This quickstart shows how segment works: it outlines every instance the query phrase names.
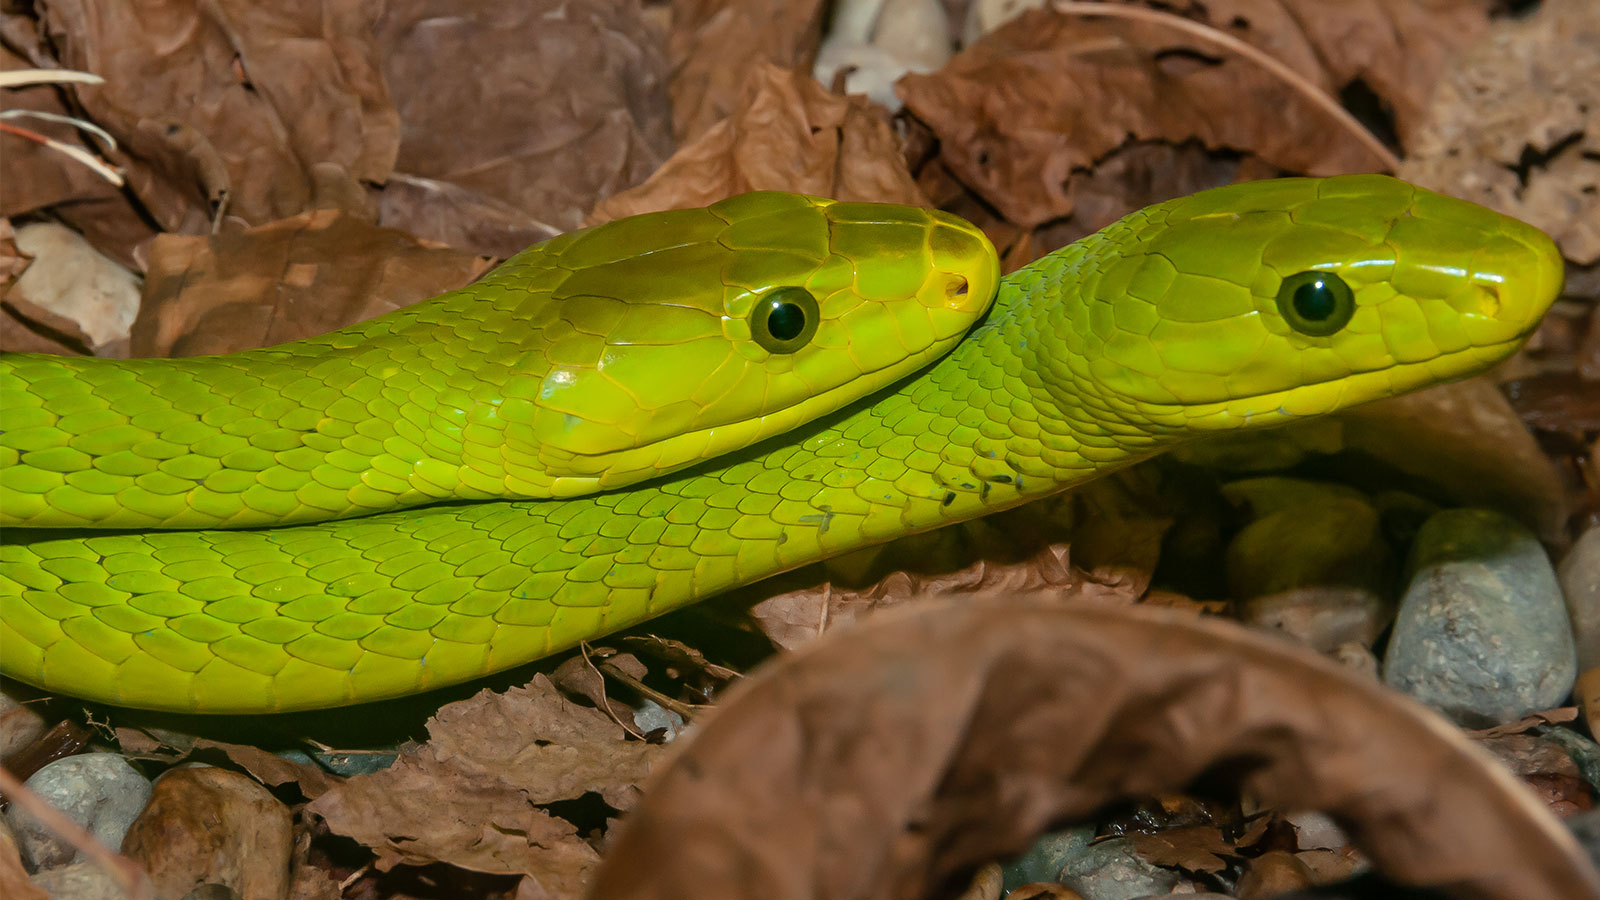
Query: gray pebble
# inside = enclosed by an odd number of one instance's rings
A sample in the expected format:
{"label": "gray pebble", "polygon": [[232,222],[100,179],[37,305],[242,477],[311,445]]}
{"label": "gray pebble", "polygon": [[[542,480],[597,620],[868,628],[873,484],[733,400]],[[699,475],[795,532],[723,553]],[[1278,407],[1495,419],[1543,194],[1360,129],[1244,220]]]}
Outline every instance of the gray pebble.
{"label": "gray pebble", "polygon": [[1095,829],[1091,824],[1044,834],[1023,854],[1002,867],[1004,891],[1009,892],[1025,884],[1037,882],[1053,882],[1070,860],[1082,854],[1095,837]]}
{"label": "gray pebble", "polygon": [[1482,510],[1446,510],[1430,518],[1419,531],[1411,554],[1409,585],[1402,600],[1383,667],[1383,681],[1465,725],[1478,727],[1514,721],[1526,714],[1558,705],[1570,694],[1578,671],[1570,622],[1552,566],[1537,538],[1519,523],[1499,513]]}
{"label": "gray pebble", "polygon": [[105,869],[94,863],[84,861],[40,872],[30,877],[30,881],[37,887],[43,890],[54,900],[128,900],[129,896]]}
{"label": "gray pebble", "polygon": [[1089,846],[1067,862],[1056,880],[1079,892],[1087,900],[1135,900],[1149,895],[1170,893],[1182,880],[1178,874],[1151,864],[1139,855],[1127,838],[1113,838]]}
{"label": "gray pebble", "polygon": [[[25,782],[25,786],[92,834],[109,849],[119,851],[124,836],[150,796],[152,784],[119,755],[108,753],[89,753],[65,758],[46,765]],[[72,846],[14,804],[7,815],[16,836],[25,861],[39,871],[50,869],[81,861],[82,857]]]}
{"label": "gray pebble", "polygon": [[1558,575],[1575,633],[1579,671],[1586,671],[1600,666],[1600,526],[1593,526],[1584,532],[1562,561]]}
{"label": "gray pebble", "polygon": [[645,734],[650,734],[659,730],[662,743],[674,741],[685,726],[685,721],[681,715],[645,698],[634,712],[633,718],[635,727]]}

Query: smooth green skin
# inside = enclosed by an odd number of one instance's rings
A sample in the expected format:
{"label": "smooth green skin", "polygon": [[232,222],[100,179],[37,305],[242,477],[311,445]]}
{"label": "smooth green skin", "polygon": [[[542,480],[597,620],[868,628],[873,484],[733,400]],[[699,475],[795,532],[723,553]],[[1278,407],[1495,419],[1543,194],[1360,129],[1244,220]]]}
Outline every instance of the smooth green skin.
{"label": "smooth green skin", "polygon": [[[259,712],[332,706],[416,692],[515,666],[731,588],[824,558],[1049,495],[1199,435],[1281,424],[1483,371],[1518,348],[1560,290],[1563,263],[1549,238],[1521,222],[1378,175],[1286,180],[1231,186],[1147,208],[1006,278],[990,316],[947,357],[897,389],[795,433],[658,482],[575,500],[457,505],[274,530],[131,534],[37,540],[4,546],[0,571],[0,670],[37,686],[118,704],[200,712]],[[1277,310],[1275,293],[1282,277],[1311,267],[1338,272],[1355,290],[1358,310],[1346,329],[1325,338],[1294,333]]]}
{"label": "smooth green skin", "polygon": [[[524,251],[470,286],[322,336],[241,354],[174,360],[117,360],[17,354],[0,356],[0,526],[126,528],[271,527],[372,513],[436,501],[572,497],[636,483],[750,444],[842,407],[914,371],[947,352],[988,308],[999,276],[995,251],[979,229],[951,215],[914,208],[765,192],[741,195],[710,207],[634,216],[556,238]],[[775,355],[751,337],[757,299],[778,287],[807,287],[821,312],[815,336],[796,352]]]}

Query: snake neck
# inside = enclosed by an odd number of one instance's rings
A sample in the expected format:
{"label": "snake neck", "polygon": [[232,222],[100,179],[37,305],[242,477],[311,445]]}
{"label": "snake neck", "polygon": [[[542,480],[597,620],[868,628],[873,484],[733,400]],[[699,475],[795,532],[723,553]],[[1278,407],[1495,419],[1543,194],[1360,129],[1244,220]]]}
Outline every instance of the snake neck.
{"label": "snake neck", "polygon": [[1092,238],[1027,267],[1007,280],[988,318],[961,345],[910,388],[863,407],[786,448],[738,465],[754,467],[746,473],[722,472],[719,481],[766,477],[756,470],[780,467],[789,484],[783,498],[807,509],[787,514],[798,524],[819,524],[816,535],[790,533],[777,554],[785,567],[1024,503],[1146,458],[1159,450],[1160,436],[1120,417],[1116,402],[1104,396],[1073,351],[1087,327],[1088,306],[1080,290],[1103,248]]}

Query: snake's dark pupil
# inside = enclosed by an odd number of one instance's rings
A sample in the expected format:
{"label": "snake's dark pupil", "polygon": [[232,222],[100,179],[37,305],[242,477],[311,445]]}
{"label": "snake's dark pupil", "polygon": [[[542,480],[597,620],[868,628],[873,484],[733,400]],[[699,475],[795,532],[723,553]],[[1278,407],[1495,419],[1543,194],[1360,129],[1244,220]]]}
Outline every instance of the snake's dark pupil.
{"label": "snake's dark pupil", "polygon": [[1306,321],[1315,322],[1325,321],[1336,312],[1337,299],[1334,293],[1322,279],[1308,282],[1296,288],[1292,301],[1295,312]]}
{"label": "snake's dark pupil", "polygon": [[795,340],[803,331],[805,326],[805,313],[797,304],[786,302],[782,302],[774,305],[769,313],[767,321],[768,331],[774,339],[781,341]]}

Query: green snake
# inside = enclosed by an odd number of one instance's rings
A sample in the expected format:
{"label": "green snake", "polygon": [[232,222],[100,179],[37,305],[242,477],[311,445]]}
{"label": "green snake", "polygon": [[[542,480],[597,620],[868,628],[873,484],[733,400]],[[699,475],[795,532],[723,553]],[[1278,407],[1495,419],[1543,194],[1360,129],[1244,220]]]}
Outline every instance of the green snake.
{"label": "green snake", "polygon": [[[1514,219],[1380,175],[1238,184],[1151,206],[1005,277],[988,316],[947,355],[908,381],[799,428],[672,475],[622,487],[585,468],[587,497],[435,505],[340,520],[251,530],[137,531],[99,535],[21,531],[0,555],[0,672],[44,688],[123,705],[201,712],[261,712],[333,706],[418,692],[516,666],[731,588],[831,556],[1041,498],[1202,435],[1286,423],[1483,371],[1511,354],[1532,331],[1562,286],[1562,259],[1548,236]],[[775,220],[757,244],[785,254],[791,237]],[[608,408],[607,433],[626,431],[626,403]],[[653,291],[623,276],[623,267],[604,292]],[[645,217],[617,225],[620,237],[653,230]],[[766,290],[759,261],[736,284]],[[758,195],[729,201],[756,210],[778,198]],[[700,283],[705,271],[669,275],[672,284]],[[931,304],[955,295],[942,281]],[[100,517],[122,522],[113,504]]]}

